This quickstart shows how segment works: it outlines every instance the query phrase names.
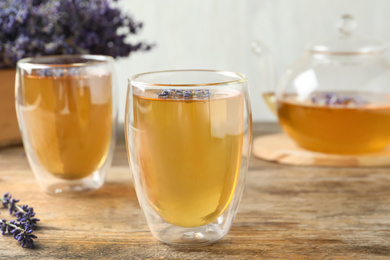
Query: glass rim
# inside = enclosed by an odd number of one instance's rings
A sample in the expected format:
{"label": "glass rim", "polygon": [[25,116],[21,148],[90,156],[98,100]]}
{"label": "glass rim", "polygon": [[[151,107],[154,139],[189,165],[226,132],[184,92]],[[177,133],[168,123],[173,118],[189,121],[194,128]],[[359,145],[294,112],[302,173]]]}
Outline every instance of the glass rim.
{"label": "glass rim", "polygon": [[[248,80],[244,74],[236,72],[221,70],[196,69],[180,69],[178,70],[165,70],[149,72],[142,73],[136,74],[128,78],[129,85],[134,85],[140,87],[173,87],[177,88],[184,87],[210,86],[229,85],[234,85],[246,82]],[[161,74],[170,73],[175,73],[177,72],[194,72],[215,73],[223,75],[233,78],[234,76],[236,78],[233,80],[229,80],[216,82],[204,83],[171,83],[167,84],[157,83],[151,83],[140,80],[137,80],[137,78],[144,76],[156,74],[161,73]]]}
{"label": "glass rim", "polygon": [[[87,54],[66,54],[64,55],[53,55],[39,56],[23,58],[17,62],[17,68],[29,69],[36,69],[55,68],[62,67],[60,68],[73,67],[87,67],[114,61],[113,57],[105,55]],[[81,60],[78,62],[59,62],[62,60],[66,60],[67,59],[71,60],[74,59],[76,60],[79,59]],[[53,59],[59,61],[58,63],[49,63],[49,61]],[[40,62],[36,61],[40,60]]]}

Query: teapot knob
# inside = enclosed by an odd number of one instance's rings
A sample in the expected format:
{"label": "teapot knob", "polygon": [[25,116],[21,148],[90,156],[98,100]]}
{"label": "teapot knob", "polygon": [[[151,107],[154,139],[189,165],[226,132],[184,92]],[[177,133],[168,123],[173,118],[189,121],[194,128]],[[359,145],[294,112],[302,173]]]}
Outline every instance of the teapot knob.
{"label": "teapot knob", "polygon": [[344,36],[345,37],[351,37],[354,32],[357,26],[357,22],[352,15],[348,14],[344,14],[338,22],[337,25],[340,35]]}

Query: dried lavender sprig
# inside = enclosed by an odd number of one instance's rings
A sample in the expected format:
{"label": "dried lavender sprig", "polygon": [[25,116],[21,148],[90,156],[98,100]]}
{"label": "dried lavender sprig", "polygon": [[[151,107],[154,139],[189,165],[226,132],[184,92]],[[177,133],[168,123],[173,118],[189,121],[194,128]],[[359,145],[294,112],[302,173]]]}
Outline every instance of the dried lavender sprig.
{"label": "dried lavender sprig", "polygon": [[0,232],[4,235],[8,230],[8,234],[12,234],[14,239],[21,243],[22,247],[26,246],[30,248],[34,247],[33,239],[38,237],[32,234],[36,223],[41,220],[34,218],[35,215],[33,207],[28,207],[28,205],[24,205],[21,207],[15,204],[20,201],[11,197],[13,196],[7,192],[3,196],[0,200],[4,207],[9,208],[9,213],[11,216],[14,212],[17,219],[8,222],[4,219],[0,221]]}
{"label": "dried lavender sprig", "polygon": [[21,242],[22,247],[26,246],[31,249],[34,248],[34,243],[33,239],[37,238],[38,237],[31,233],[33,233],[33,228],[26,223],[18,223],[14,221],[10,221],[8,222],[4,219],[3,218],[0,222],[0,230],[3,236],[8,230],[8,234],[12,234],[13,238],[19,242]]}

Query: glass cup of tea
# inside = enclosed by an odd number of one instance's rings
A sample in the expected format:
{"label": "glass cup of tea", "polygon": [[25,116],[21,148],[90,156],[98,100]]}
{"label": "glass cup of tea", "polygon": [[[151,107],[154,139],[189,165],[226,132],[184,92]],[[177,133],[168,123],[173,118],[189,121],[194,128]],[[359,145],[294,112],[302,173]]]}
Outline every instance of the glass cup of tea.
{"label": "glass cup of tea", "polygon": [[243,190],[245,176],[247,171],[251,145],[252,124],[251,111],[245,75],[231,72],[206,70],[176,70],[145,73],[133,76],[129,80],[125,121],[125,129],[128,155],[138,199],[152,233],[156,238],[165,243],[179,245],[199,245],[213,243],[227,234],[235,217]]}
{"label": "glass cup of tea", "polygon": [[106,173],[111,163],[115,142],[117,113],[115,99],[115,85],[114,62],[112,57],[97,55],[63,55],[21,59],[17,64],[16,93],[16,108],[24,146],[28,160],[37,180],[42,188],[49,193],[57,194],[85,192],[97,189],[103,185]]}

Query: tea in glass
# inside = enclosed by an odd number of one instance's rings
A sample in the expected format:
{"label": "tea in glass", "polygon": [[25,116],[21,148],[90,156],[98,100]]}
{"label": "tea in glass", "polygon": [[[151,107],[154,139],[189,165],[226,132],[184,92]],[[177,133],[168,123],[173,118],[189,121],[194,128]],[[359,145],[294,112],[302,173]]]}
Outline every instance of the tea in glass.
{"label": "tea in glass", "polygon": [[40,162],[45,169],[56,177],[71,180],[81,179],[87,176],[100,167],[106,158],[111,139],[112,119],[111,75],[74,76],[68,75],[58,77],[54,76],[24,75],[22,82],[24,107],[31,109],[22,110],[21,113],[27,125],[26,131],[31,143],[32,148],[36,154]]}
{"label": "tea in glass", "polygon": [[191,245],[212,243],[224,236],[229,230],[236,212],[243,189],[244,178],[249,158],[251,127],[251,117],[245,79],[242,75],[229,72],[194,70],[183,70],[147,73],[133,76],[129,84],[125,123],[128,154],[138,198],[152,232],[159,240],[170,244]]}
{"label": "tea in glass", "polygon": [[207,224],[217,219],[230,203],[234,193],[240,169],[243,137],[243,95],[237,91],[211,91],[207,97],[179,98],[173,94],[169,97],[163,98],[157,96],[157,91],[150,90],[139,94],[135,93],[133,97],[134,128],[140,129],[142,133],[135,133],[135,138],[138,162],[140,169],[143,173],[143,185],[152,206],[163,219],[172,224],[184,227],[194,227]]}
{"label": "tea in glass", "polygon": [[105,173],[110,163],[115,140],[115,133],[116,111],[114,105],[112,59],[108,57],[95,55],[77,56],[52,56],[22,60],[18,63],[17,86],[16,94],[18,118],[22,131],[24,145],[32,168],[40,183],[48,192],[57,193],[91,190],[98,188],[103,184]]}

